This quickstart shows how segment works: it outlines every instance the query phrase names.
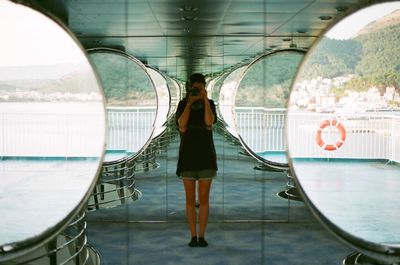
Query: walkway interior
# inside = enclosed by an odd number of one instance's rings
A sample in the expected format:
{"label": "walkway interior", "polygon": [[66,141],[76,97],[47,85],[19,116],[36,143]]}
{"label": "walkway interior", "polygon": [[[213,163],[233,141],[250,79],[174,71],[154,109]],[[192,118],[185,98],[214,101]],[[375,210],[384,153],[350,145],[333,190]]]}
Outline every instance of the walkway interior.
{"label": "walkway interior", "polygon": [[103,265],[157,264],[192,265],[216,264],[220,265],[231,264],[305,265],[342,264],[342,260],[353,251],[324,229],[313,217],[303,202],[279,198],[276,194],[285,189],[287,180],[286,173],[255,170],[257,162],[250,157],[243,155],[239,147],[220,135],[215,134],[219,168],[218,177],[213,183],[210,201],[211,209],[206,238],[209,243],[208,248],[191,248],[187,246],[190,236],[185,220],[184,203],[184,193],[182,184],[175,174],[178,149],[178,138],[171,142],[166,152],[157,155],[157,162],[161,165],[157,169],[137,174],[137,188],[143,193],[140,199],[132,203],[88,213],[88,242],[99,251]]}

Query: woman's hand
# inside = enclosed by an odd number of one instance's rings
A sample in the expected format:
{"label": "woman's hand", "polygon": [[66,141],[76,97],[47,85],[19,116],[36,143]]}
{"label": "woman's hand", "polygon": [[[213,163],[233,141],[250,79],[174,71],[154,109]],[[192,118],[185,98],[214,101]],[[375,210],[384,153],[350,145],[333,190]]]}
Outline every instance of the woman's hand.
{"label": "woman's hand", "polygon": [[[207,94],[207,92],[205,88],[205,85],[201,83],[197,83],[193,84],[192,88],[189,92],[189,95],[187,99],[188,105],[191,105],[197,101],[201,100],[208,99]],[[192,93],[190,92],[194,90],[198,90],[198,94],[194,95],[190,94]]]}
{"label": "woman's hand", "polygon": [[187,104],[191,105],[197,101],[202,99],[203,97],[200,93],[197,95],[189,95],[189,97],[187,99]]}
{"label": "woman's hand", "polygon": [[200,95],[202,99],[208,99],[207,92],[205,88],[203,88],[200,90],[199,97]]}

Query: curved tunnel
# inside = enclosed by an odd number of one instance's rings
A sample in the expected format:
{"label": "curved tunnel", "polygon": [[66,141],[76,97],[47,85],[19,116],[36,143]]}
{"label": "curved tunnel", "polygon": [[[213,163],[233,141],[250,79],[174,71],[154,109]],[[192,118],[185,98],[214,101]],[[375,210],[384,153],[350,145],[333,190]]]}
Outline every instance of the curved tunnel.
{"label": "curved tunnel", "polygon": [[[135,262],[184,264],[188,254],[175,252],[185,238],[184,194],[182,185],[175,174],[179,140],[174,115],[179,101],[185,96],[185,83],[190,73],[201,72],[207,76],[207,95],[216,102],[218,120],[213,130],[219,169],[211,193],[212,209],[209,222],[211,243],[208,255],[191,253],[202,262],[221,264],[335,264],[343,260],[343,264],[398,264],[400,257],[397,219],[400,213],[396,201],[399,167],[399,125],[400,101],[396,37],[398,32],[399,2],[350,1],[343,3],[328,1],[249,1],[127,1],[6,1],[0,3],[0,30],[7,39],[0,47],[0,115],[1,210],[5,217],[0,223],[0,264],[131,264]],[[335,37],[361,16],[365,20],[372,14],[377,17],[351,37]],[[342,135],[347,135],[335,149],[325,151],[318,143],[335,143]],[[322,128],[318,128],[322,121],[333,121]],[[29,47],[23,44],[27,38],[32,41]],[[7,24],[18,25],[11,31]],[[316,261],[317,253],[326,253]]]}

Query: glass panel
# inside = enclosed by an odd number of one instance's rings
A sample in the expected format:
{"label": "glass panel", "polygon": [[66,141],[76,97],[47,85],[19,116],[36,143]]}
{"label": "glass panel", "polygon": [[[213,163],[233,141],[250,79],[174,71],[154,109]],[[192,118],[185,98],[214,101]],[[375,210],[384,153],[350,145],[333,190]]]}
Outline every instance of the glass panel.
{"label": "glass panel", "polygon": [[167,80],[168,87],[170,92],[169,93],[171,98],[170,99],[170,105],[168,117],[170,117],[175,114],[176,109],[179,102],[180,96],[180,89],[179,85],[177,81],[173,79],[168,77]]}
{"label": "glass panel", "polygon": [[226,73],[222,75],[218,77],[217,76],[214,80],[213,79],[211,85],[209,82],[207,85],[207,92],[209,96],[209,98],[213,100],[217,103],[219,98],[221,86],[224,79],[224,77],[229,73]]}
{"label": "glass panel", "polygon": [[108,135],[107,150],[105,158],[106,162],[115,161],[130,156],[136,156],[140,154],[148,143],[151,138],[154,128],[153,126],[156,118],[157,106],[157,96],[154,85],[151,79],[142,63],[120,51],[106,48],[98,48],[88,50],[92,62],[95,66],[103,85],[106,102],[108,117]]}
{"label": "glass panel", "polygon": [[238,134],[235,127],[234,114],[234,108],[236,91],[241,76],[246,69],[247,65],[241,67],[234,70],[225,77],[221,86],[219,96],[219,103],[218,105],[222,120],[227,124],[226,128],[231,135],[235,138],[238,138]]}
{"label": "glass panel", "polygon": [[289,96],[291,83],[295,76],[298,67],[305,53],[299,50],[283,50],[276,52],[267,54],[259,58],[247,68],[237,88],[235,100],[235,113],[237,129],[244,144],[250,153],[272,162],[287,164],[287,160],[285,151],[286,147],[284,136],[284,121],[287,101]]}
{"label": "glass panel", "polygon": [[157,95],[157,115],[154,126],[155,131],[152,137],[154,138],[158,136],[166,129],[165,125],[169,111],[170,107],[170,93],[168,88],[166,79],[157,71],[147,67],[147,71],[152,79],[156,89]]}
{"label": "glass panel", "polygon": [[9,258],[8,251],[14,256],[20,250],[51,236],[56,236],[58,231],[68,223],[76,211],[82,207],[94,185],[104,149],[105,135],[105,114],[102,91],[95,74],[84,52],[73,38],[62,28],[48,17],[27,7],[7,1],[0,1],[0,31],[2,38],[0,45],[0,168],[0,211],[2,216],[0,220],[0,261]]}
{"label": "glass panel", "polygon": [[[345,18],[327,32],[312,49],[304,61],[300,69],[290,97],[287,126],[289,152],[298,181],[310,205],[319,216],[334,231],[359,248],[383,252],[382,248],[375,245],[398,249],[400,238],[398,191],[400,187],[400,105],[399,86],[400,82],[398,37],[400,33],[399,22],[400,16],[400,2],[394,2],[375,5],[361,10]],[[357,22],[363,22],[362,27],[356,28]],[[385,251],[389,256],[390,250]]]}

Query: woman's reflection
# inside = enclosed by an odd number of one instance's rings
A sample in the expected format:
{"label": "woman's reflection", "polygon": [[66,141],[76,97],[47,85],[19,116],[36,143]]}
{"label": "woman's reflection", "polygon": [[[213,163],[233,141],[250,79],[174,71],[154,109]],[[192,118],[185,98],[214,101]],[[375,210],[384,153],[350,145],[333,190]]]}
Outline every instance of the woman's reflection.
{"label": "woman's reflection", "polygon": [[[179,103],[176,115],[176,120],[181,137],[177,169],[176,173],[182,179],[186,194],[186,213],[191,235],[190,247],[205,247],[209,244],[205,241],[205,234],[209,211],[209,194],[212,180],[216,175],[217,168],[216,153],[213,139],[212,126],[216,121],[216,111],[214,102],[208,98],[205,88],[206,81],[202,74],[194,74],[189,77],[188,86],[187,97]],[[195,207],[196,195],[196,181],[198,181],[199,189],[199,231],[197,234],[196,223],[196,211]]]}

